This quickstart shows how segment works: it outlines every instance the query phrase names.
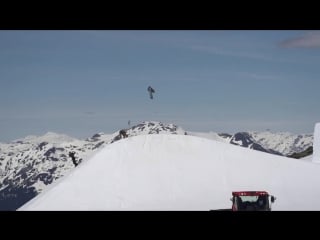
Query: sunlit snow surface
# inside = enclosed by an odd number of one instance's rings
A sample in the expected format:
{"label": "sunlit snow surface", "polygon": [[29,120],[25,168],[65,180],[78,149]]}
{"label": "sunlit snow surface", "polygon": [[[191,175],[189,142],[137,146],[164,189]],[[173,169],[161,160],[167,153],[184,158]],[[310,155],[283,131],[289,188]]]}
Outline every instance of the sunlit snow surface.
{"label": "sunlit snow surface", "polygon": [[48,187],[45,191],[18,210],[205,210],[230,208],[231,204],[230,199],[232,191],[251,190],[264,190],[277,197],[276,201],[272,206],[273,210],[320,210],[320,164],[283,157],[244,148],[213,140],[193,136],[179,135],[142,135],[121,140],[105,147],[91,158],[85,161],[67,175]]}
{"label": "sunlit snow surface", "polygon": [[313,159],[312,161],[316,163],[320,163],[320,123],[317,123],[315,126],[314,134],[313,151]]}

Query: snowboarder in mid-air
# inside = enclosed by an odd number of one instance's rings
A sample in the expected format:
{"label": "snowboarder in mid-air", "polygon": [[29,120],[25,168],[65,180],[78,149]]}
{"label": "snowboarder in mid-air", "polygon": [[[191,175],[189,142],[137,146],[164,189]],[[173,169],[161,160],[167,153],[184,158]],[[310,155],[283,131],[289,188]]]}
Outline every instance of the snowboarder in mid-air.
{"label": "snowboarder in mid-air", "polygon": [[147,89],[149,93],[150,99],[153,99],[153,93],[155,93],[155,91],[150,85]]}

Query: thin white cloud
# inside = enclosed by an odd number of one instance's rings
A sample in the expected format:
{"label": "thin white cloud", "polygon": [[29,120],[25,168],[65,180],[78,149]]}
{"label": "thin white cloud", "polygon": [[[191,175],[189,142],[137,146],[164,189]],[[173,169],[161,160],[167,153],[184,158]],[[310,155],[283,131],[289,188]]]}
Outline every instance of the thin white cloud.
{"label": "thin white cloud", "polygon": [[269,61],[286,62],[291,62],[291,60],[275,58],[276,57],[271,57],[261,54],[257,54],[253,53],[236,51],[228,50],[225,49],[212,46],[204,46],[198,45],[194,45],[190,47],[193,50],[205,52],[211,54],[219,55],[223,56],[238,57],[250,59],[259,60]]}
{"label": "thin white cloud", "polygon": [[238,72],[238,74],[243,76],[246,77],[257,80],[280,80],[281,78],[280,76],[272,75],[259,74],[255,73],[245,72]]}
{"label": "thin white cloud", "polygon": [[192,48],[190,49],[197,50],[213,54],[226,56],[241,57],[252,58],[257,59],[265,59],[265,57],[263,56],[246,53],[242,53],[238,52],[225,50],[221,48],[219,48],[212,46],[207,46],[195,45],[190,47]]}
{"label": "thin white cloud", "polygon": [[318,32],[309,32],[302,36],[285,40],[280,43],[280,46],[287,48],[320,48],[320,31],[316,31]]}

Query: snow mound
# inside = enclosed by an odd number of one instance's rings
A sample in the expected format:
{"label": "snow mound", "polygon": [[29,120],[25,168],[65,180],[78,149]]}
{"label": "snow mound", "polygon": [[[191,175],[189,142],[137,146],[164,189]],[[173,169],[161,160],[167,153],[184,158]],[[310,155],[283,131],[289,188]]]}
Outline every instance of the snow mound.
{"label": "snow mound", "polygon": [[231,207],[230,199],[232,191],[253,190],[264,190],[277,197],[272,210],[320,210],[320,173],[320,165],[311,162],[297,160],[239,147],[225,143],[187,135],[174,135],[156,134],[154,135],[141,135],[120,140],[103,148],[90,159],[86,160],[67,175],[48,187],[45,191],[20,208],[19,210],[198,210],[225,209]]}

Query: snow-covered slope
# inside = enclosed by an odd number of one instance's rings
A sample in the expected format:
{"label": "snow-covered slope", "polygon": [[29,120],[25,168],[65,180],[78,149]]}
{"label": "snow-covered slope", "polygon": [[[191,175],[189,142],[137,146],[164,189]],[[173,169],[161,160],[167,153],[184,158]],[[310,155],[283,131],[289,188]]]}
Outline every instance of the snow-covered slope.
{"label": "snow-covered slope", "polygon": [[[91,137],[83,140],[79,140],[62,134],[58,134],[50,132],[42,136],[29,136],[25,138],[17,140],[7,144],[0,144],[0,210],[14,210],[41,192],[49,185],[67,173],[75,167],[72,162],[68,152],[75,151],[76,161],[84,160],[90,157],[99,149],[115,141],[119,138],[119,131],[112,134],[97,133]],[[129,136],[135,136],[141,134],[185,134],[184,130],[172,124],[165,124],[158,122],[144,122],[126,130]]]}
{"label": "snow-covered slope", "polygon": [[227,142],[236,145],[252,149],[269,153],[274,154],[286,156],[291,155],[294,153],[299,153],[304,151],[313,145],[313,135],[309,134],[294,134],[286,132],[272,132],[268,131],[260,132],[238,132],[232,135],[225,133],[220,133],[218,134],[214,132],[205,133],[195,132],[189,132],[188,130],[187,134],[190,135],[202,137],[223,142]]}
{"label": "snow-covered slope", "polygon": [[[98,133],[89,138],[81,140],[64,135],[50,132],[42,136],[31,136],[8,143],[0,143],[0,210],[14,210],[35,196],[75,167],[72,162],[68,152],[75,151],[76,161],[88,159],[98,150],[121,139],[119,134],[120,130],[110,134]],[[308,146],[312,146],[312,135],[297,135],[265,132],[261,133],[251,132],[242,132],[232,135],[225,133],[220,133],[210,132],[206,133],[196,132],[187,132],[180,127],[173,124],[166,124],[159,122],[143,122],[128,129],[124,129],[129,137],[150,134],[162,134],[189,135],[218,141],[228,143],[232,143],[244,147],[275,154],[282,154],[286,155],[287,152],[301,152],[307,149]]]}
{"label": "snow-covered slope", "polygon": [[314,136],[313,153],[313,159],[312,161],[316,163],[320,163],[320,123],[316,123],[315,126],[314,132]]}
{"label": "snow-covered slope", "polygon": [[211,131],[207,133],[201,132],[188,131],[187,134],[188,135],[195,136],[199,137],[213,140],[221,142],[225,142],[226,143],[230,142],[231,135],[228,135],[228,137],[224,137],[217,133]]}
{"label": "snow-covered slope", "polygon": [[309,147],[313,145],[313,134],[294,134],[286,132],[279,132],[275,133],[268,131],[262,132],[248,132],[256,142],[265,148],[274,150],[286,156],[295,153],[301,152],[305,150]]}
{"label": "snow-covered slope", "polygon": [[[13,210],[35,196],[47,186],[71,170],[74,166],[67,154],[71,151],[76,152],[77,160],[85,159],[91,156],[94,151],[99,147],[97,143],[92,140],[78,140],[62,134],[48,133],[40,137],[31,136],[17,140],[9,144],[2,144],[0,147],[0,167],[1,171],[0,184],[0,210]],[[100,135],[100,139],[110,140],[112,136],[106,135]]]}
{"label": "snow-covered slope", "polygon": [[19,210],[205,210],[230,208],[231,191],[250,190],[265,190],[277,197],[273,210],[320,210],[320,164],[298,160],[243,148],[229,144],[188,135],[143,135],[120,140],[105,147],[90,159],[85,161],[71,172],[21,208]]}
{"label": "snow-covered slope", "polygon": [[230,142],[232,144],[237,145],[251,149],[269,153],[278,155],[282,155],[282,154],[278,152],[271,149],[266,148],[259,144],[249,133],[245,132],[240,132],[235,134],[231,137]]}

